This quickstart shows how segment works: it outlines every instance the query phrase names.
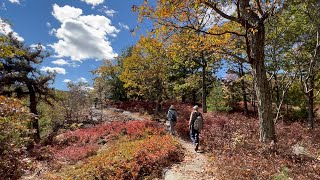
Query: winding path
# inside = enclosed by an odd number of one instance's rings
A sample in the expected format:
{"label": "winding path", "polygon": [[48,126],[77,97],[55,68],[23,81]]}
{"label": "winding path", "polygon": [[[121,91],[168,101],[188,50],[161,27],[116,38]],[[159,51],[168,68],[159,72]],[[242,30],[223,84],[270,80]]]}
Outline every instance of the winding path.
{"label": "winding path", "polygon": [[195,152],[194,148],[190,142],[187,142],[179,138],[177,138],[177,139],[184,149],[185,151],[185,156],[182,162],[176,164],[169,168],[164,170],[164,179],[167,180],[214,180],[215,178],[206,171],[208,165],[207,162],[207,156],[203,153],[201,153]]}

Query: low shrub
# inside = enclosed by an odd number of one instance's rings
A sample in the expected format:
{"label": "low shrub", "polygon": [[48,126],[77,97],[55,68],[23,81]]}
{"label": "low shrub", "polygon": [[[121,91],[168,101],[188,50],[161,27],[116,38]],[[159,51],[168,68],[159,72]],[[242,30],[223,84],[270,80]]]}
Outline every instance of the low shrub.
{"label": "low shrub", "polygon": [[[320,169],[320,162],[315,158],[320,146],[319,139],[320,129],[316,129],[312,131],[308,131],[306,127],[298,123],[293,123],[288,125],[282,124],[277,124],[276,129],[278,140],[277,145],[275,149],[270,148],[269,146],[259,142],[259,123],[257,118],[249,118],[239,113],[226,114],[208,113],[205,116],[205,127],[199,138],[206,151],[213,155],[210,162],[217,169],[214,173],[216,178],[221,179],[292,179],[319,179],[320,175],[318,169]],[[298,156],[292,152],[292,147],[297,144],[305,149],[314,157]]]}
{"label": "low shrub", "polygon": [[[87,159],[80,165],[64,170],[58,174],[55,175],[47,173],[46,178],[53,179],[60,179],[58,178],[67,179],[131,179],[152,178],[161,176],[162,169],[168,166],[172,163],[180,160],[182,157],[179,144],[174,140],[172,136],[166,134],[164,130],[157,123],[146,121],[131,121],[122,124],[121,127],[116,125],[120,125],[115,122],[116,127],[111,126],[115,123],[108,124],[115,129],[113,130],[115,131],[109,132],[108,137],[116,137],[112,142],[107,144],[108,148],[102,151],[97,155]],[[66,157],[68,153],[66,152],[61,156]],[[75,154],[72,158],[79,156]]]}
{"label": "low shrub", "polygon": [[55,145],[51,149],[53,153],[54,157],[57,157],[61,160],[68,162],[73,163],[88,157],[95,154],[98,149],[98,144],[103,140],[103,144],[114,141],[124,136],[131,140],[143,139],[153,135],[162,135],[166,134],[164,129],[162,128],[156,123],[148,121],[130,121],[126,122],[115,122],[98,125],[89,128],[79,129],[61,134],[55,138]]}
{"label": "low shrub", "polygon": [[27,107],[20,101],[16,99],[0,96],[0,158],[0,172],[1,178],[8,179],[16,179],[22,175],[25,164],[21,159],[25,149],[25,146],[30,142],[30,138],[31,132],[28,128],[28,125],[30,122],[31,115],[30,115]]}

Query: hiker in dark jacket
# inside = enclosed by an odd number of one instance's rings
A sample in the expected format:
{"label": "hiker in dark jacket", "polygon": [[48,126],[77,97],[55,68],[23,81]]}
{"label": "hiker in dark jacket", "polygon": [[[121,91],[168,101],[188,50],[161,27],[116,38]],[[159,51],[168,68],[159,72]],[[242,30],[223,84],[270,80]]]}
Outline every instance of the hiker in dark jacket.
{"label": "hiker in dark jacket", "polygon": [[189,123],[190,135],[192,142],[195,147],[195,151],[197,151],[199,146],[199,137],[200,131],[195,129],[194,128],[194,123],[197,117],[200,116],[201,116],[202,119],[202,114],[198,111],[199,107],[197,105],[193,107],[193,111],[191,113]]}
{"label": "hiker in dark jacket", "polygon": [[173,105],[171,105],[168,111],[167,116],[168,120],[170,124],[170,126],[169,130],[172,135],[176,134],[175,133],[175,128],[177,120],[178,115]]}

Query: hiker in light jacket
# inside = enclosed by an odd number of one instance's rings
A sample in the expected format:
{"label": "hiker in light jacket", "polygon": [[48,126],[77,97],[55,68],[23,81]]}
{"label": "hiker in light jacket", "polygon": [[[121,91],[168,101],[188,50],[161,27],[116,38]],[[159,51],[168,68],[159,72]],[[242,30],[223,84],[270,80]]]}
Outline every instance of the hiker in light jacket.
{"label": "hiker in light jacket", "polygon": [[168,111],[167,116],[169,123],[170,121],[170,126],[169,130],[172,135],[176,134],[175,133],[175,128],[177,120],[178,115],[173,105],[171,105]]}
{"label": "hiker in light jacket", "polygon": [[200,131],[199,131],[195,129],[194,128],[194,123],[197,117],[197,116],[201,116],[202,118],[202,114],[198,111],[199,107],[197,105],[193,107],[193,111],[191,113],[189,123],[190,135],[192,142],[195,147],[195,151],[197,151],[199,146],[199,137]]}

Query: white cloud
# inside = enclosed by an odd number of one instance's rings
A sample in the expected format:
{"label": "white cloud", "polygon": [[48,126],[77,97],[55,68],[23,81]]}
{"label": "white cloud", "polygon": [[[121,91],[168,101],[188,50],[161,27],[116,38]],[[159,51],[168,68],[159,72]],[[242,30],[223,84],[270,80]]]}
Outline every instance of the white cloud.
{"label": "white cloud", "polygon": [[77,8],[69,6],[70,5],[63,6],[65,7],[60,7],[59,5],[55,4],[53,6],[53,10],[52,15],[58,20],[63,23],[65,21],[63,20],[71,19],[75,19],[79,17],[82,13],[82,9]]}
{"label": "white cloud", "polygon": [[116,14],[118,12],[112,9],[110,9],[106,6],[104,6],[101,8],[97,10],[104,13],[109,17],[113,17],[115,13]]}
{"label": "white cloud", "polygon": [[89,86],[88,86],[84,88],[88,91],[90,91],[94,90],[94,88]]}
{"label": "white cloud", "polygon": [[6,35],[10,33],[14,34],[13,35],[13,37],[17,38],[20,41],[24,41],[24,38],[23,38],[17,33],[12,30],[11,25],[7,23],[0,18],[0,34],[6,34]]}
{"label": "white cloud", "polygon": [[61,74],[66,74],[66,70],[64,68],[56,67],[49,67],[45,66],[47,67],[42,67],[40,70],[42,71],[54,73]]}
{"label": "white cloud", "polygon": [[54,27],[53,30],[52,28],[49,32],[49,35],[55,35],[57,31]]}
{"label": "white cloud", "polygon": [[72,81],[69,79],[64,79],[63,81],[64,83],[68,83]]}
{"label": "white cloud", "polygon": [[112,59],[118,55],[114,51],[107,37],[108,36],[116,37],[119,30],[111,25],[111,20],[104,16],[96,15],[82,15],[82,10],[74,7],[68,6],[59,7],[58,5],[54,4],[52,13],[54,17],[62,23],[61,27],[57,29],[55,34],[59,41],[53,44],[48,45],[53,48],[56,53],[56,57],[69,57],[73,60],[80,61],[87,59]]}
{"label": "white cloud", "polygon": [[69,62],[65,60],[61,59],[58,59],[51,62],[52,63],[56,65],[61,66],[62,66],[66,65],[74,68],[77,67],[81,66],[80,65],[76,63],[73,61],[74,62]]}
{"label": "white cloud", "polygon": [[81,77],[77,79],[77,82],[82,82],[87,83],[88,82],[86,78],[82,77]]}
{"label": "white cloud", "polygon": [[[205,29],[208,29],[218,24],[222,24],[229,21],[218,14],[212,9],[207,9],[206,14],[205,13],[203,17],[201,17],[205,20],[203,21],[206,22]],[[235,4],[230,4],[232,5],[229,5],[221,7],[221,11],[230,16],[236,11],[237,7]]]}
{"label": "white cloud", "polygon": [[49,28],[52,26],[50,22],[46,22],[46,26]]}
{"label": "white cloud", "polygon": [[105,1],[103,0],[80,0],[86,2],[88,4],[90,4],[94,6],[101,4]]}
{"label": "white cloud", "polygon": [[29,46],[33,49],[37,49],[36,48],[40,47],[43,49],[41,50],[46,50],[46,47],[41,44],[32,44]]}
{"label": "white cloud", "polygon": [[120,22],[118,23],[120,27],[125,29],[128,30],[130,29],[129,26]]}
{"label": "white cloud", "polygon": [[70,64],[66,61],[62,59],[58,59],[54,61],[52,61],[53,64],[61,66],[65,65],[69,65]]}
{"label": "white cloud", "polygon": [[12,3],[20,4],[20,0],[7,0]]}

